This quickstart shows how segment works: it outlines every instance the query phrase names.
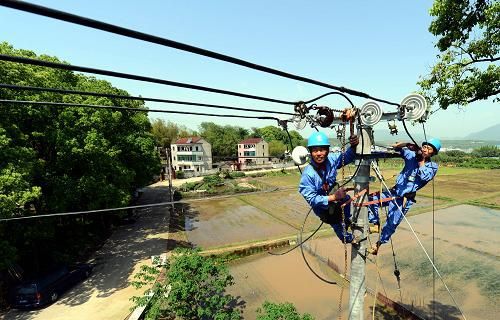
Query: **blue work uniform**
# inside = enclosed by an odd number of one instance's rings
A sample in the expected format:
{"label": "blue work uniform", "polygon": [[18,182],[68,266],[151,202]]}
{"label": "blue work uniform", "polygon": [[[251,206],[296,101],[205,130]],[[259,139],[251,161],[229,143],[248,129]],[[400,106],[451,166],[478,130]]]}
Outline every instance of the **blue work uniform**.
{"label": "blue work uniform", "polygon": [[[329,153],[325,163],[324,168],[319,168],[317,164],[313,161],[304,169],[299,186],[299,191],[312,208],[313,211],[318,217],[323,211],[328,210],[328,192],[322,187],[326,183],[330,188],[336,183],[337,169],[341,168],[343,164],[346,165],[354,161],[355,155],[355,151],[350,148],[344,153],[344,161],[341,153]],[[350,222],[351,215],[350,210],[350,205],[346,205],[344,209],[344,222],[331,225],[340,240],[344,242],[344,237],[347,243],[352,242],[353,238],[352,234],[348,232],[344,235],[343,231]],[[348,201],[349,197],[347,196],[342,202]]]}
{"label": "blue work uniform", "polygon": [[[404,167],[398,176],[394,187],[389,191],[385,191],[380,195],[381,199],[395,197],[392,201],[382,203],[382,206],[388,206],[388,213],[386,222],[381,232],[380,243],[387,243],[401,221],[411,207],[415,202],[414,197],[414,193],[425,186],[428,182],[432,180],[437,173],[438,167],[435,162],[427,161],[421,168],[416,158],[416,153],[405,147],[400,149],[400,153],[405,163]],[[378,210],[380,203],[369,205],[369,222],[379,224],[379,219]],[[379,200],[379,196],[372,196],[370,200]],[[403,207],[404,196],[407,200]],[[402,212],[398,209],[401,208]]]}

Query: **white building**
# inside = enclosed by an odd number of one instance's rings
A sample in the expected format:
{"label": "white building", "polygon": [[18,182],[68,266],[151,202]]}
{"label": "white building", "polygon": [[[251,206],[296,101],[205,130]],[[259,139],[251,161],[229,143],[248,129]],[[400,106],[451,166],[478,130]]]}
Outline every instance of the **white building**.
{"label": "white building", "polygon": [[[245,165],[260,165],[265,164],[270,162],[269,153],[269,147],[267,142],[260,138],[250,138],[243,140],[238,143],[238,162]],[[251,158],[256,157],[258,158]]]}
{"label": "white building", "polygon": [[184,171],[189,174],[194,175],[199,175],[207,171],[212,169],[212,159],[211,144],[202,138],[200,137],[190,137],[186,138],[181,138],[171,145],[172,157],[172,165],[175,171]]}

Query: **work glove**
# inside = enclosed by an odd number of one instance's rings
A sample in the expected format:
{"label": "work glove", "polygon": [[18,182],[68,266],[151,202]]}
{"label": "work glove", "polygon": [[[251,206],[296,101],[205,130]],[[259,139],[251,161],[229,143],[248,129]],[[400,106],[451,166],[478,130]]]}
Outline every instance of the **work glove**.
{"label": "work glove", "polygon": [[421,149],[420,148],[418,145],[410,143],[409,143],[405,146],[410,150],[415,152]]}
{"label": "work glove", "polygon": [[339,201],[345,198],[346,197],[346,193],[345,189],[341,187],[337,190],[336,190],[334,194],[335,196],[336,201]]}
{"label": "work glove", "polygon": [[349,140],[351,148],[355,148],[359,143],[359,137],[355,135],[351,135],[353,136],[350,136]]}
{"label": "work glove", "polygon": [[416,158],[417,162],[419,162],[423,161],[423,157],[422,150],[420,149],[415,152],[416,154]]}

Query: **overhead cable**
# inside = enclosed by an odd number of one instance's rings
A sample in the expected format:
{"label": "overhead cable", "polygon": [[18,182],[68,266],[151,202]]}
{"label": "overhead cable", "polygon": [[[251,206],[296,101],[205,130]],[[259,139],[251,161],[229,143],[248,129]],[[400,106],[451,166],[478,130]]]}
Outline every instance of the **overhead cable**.
{"label": "overhead cable", "polygon": [[[117,211],[131,209],[141,209],[153,207],[158,207],[170,205],[174,204],[178,204],[196,202],[207,200],[230,198],[235,195],[223,195],[219,196],[209,197],[203,198],[193,199],[174,201],[163,202],[150,204],[111,208],[79,211],[65,212],[45,214],[27,216],[23,216],[7,218],[1,218],[0,222],[19,220],[37,219],[42,218],[47,218],[61,216],[79,215],[91,213],[100,213]],[[262,191],[256,191],[243,193],[239,193],[238,196],[258,194],[273,192],[281,189],[279,188],[273,188],[273,189]]]}
{"label": "overhead cable", "polygon": [[294,115],[294,113],[290,113],[284,112],[267,110],[244,108],[202,103],[191,102],[187,101],[180,101],[157,98],[152,98],[137,96],[131,96],[114,94],[93,92],[73,90],[66,89],[50,88],[4,84],[0,84],[0,88],[15,90],[35,91],[42,92],[50,92],[64,94],[70,94],[87,96],[91,96],[111,98],[128,100],[132,100],[156,102],[184,105],[189,105],[203,107],[216,108],[234,110],[254,112],[279,114],[288,115]]}
{"label": "overhead cable", "polygon": [[101,69],[79,66],[61,63],[52,62],[41,60],[9,55],[0,54],[0,60],[18,63],[41,66],[46,67],[65,70],[104,75],[114,77],[140,81],[184,88],[195,90],[215,93],[240,97],[282,104],[294,105],[297,102],[276,99],[264,97],[242,93],[197,85],[178,82],[162,79],[144,76],[125,73]]}
{"label": "overhead cable", "polygon": [[340,91],[348,94],[377,101],[391,105],[399,106],[399,104],[373,97],[363,92],[339,86],[333,85],[302,76],[297,75],[261,65],[223,54],[179,42],[145,33],[77,15],[58,10],[22,1],[10,0],[1,0],[0,5],[7,7],[72,23],[140,40],[176,49],[219,60],[276,75],[282,77],[308,83],[327,88]]}
{"label": "overhead cable", "polygon": [[182,111],[151,109],[136,108],[115,106],[99,105],[90,104],[70,103],[55,102],[39,101],[32,101],[12,100],[0,99],[0,103],[11,104],[16,104],[40,106],[72,107],[81,107],[97,109],[125,110],[129,111],[140,112],[147,112],[170,113],[176,114],[195,115],[217,117],[242,118],[250,119],[273,120],[279,121],[280,119],[273,117],[249,116],[237,115],[217,114],[203,113]]}

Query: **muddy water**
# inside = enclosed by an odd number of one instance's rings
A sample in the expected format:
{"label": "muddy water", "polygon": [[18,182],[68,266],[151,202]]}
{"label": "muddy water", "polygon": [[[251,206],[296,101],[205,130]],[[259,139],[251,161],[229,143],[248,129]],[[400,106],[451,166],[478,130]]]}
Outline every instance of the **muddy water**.
{"label": "muddy water", "polygon": [[[462,205],[436,211],[434,229],[434,259],[440,273],[467,319],[497,319],[500,312],[500,211],[472,206]],[[244,201],[234,198],[197,205],[193,208],[199,213],[188,222],[186,235],[190,241],[204,248],[227,245],[234,243],[276,238],[284,235],[297,234],[295,226],[303,222],[303,210],[291,211],[290,207],[298,208],[302,200],[295,195],[282,193],[274,198],[268,195],[264,198],[249,198]],[[246,302],[245,319],[254,319],[256,309],[266,300],[277,302],[289,301],[295,304],[302,313],[307,311],[319,319],[331,319],[338,316],[339,287],[324,284],[307,270],[300,256],[296,252],[283,257],[262,255],[239,263],[231,267],[237,285],[230,290]],[[392,299],[414,310],[424,318],[433,318],[433,305],[438,319],[461,319],[460,313],[437,276],[433,285],[433,269],[415,239],[408,225],[403,221],[393,238],[396,261],[401,273],[400,291],[394,275],[394,262],[390,243],[382,246],[377,262],[382,280],[377,284],[377,271],[374,258],[370,256],[367,265],[367,286],[382,292]],[[335,261],[340,268],[344,269],[344,247],[335,237],[312,239],[309,246],[323,257]],[[432,258],[432,212],[409,217],[409,221]],[[373,299],[368,296],[365,300],[365,318],[372,318],[369,306]],[[346,310],[348,293],[346,288],[342,310]],[[419,205],[431,208],[431,202],[422,200]],[[323,264],[317,264],[315,269],[328,272]],[[372,235],[371,240],[375,243],[377,235]],[[312,218],[310,224],[316,224],[317,220]],[[263,209],[258,204],[266,203]],[[274,210],[262,211],[270,207]]]}
{"label": "muddy water", "polygon": [[[339,286],[325,283],[316,278],[307,268],[303,261],[299,251],[293,251],[292,253],[282,256],[271,256],[267,254],[260,255],[249,259],[245,259],[231,266],[231,273],[235,279],[236,285],[228,291],[245,302],[244,319],[255,319],[257,310],[265,300],[276,303],[292,302],[301,314],[306,313],[313,315],[316,320],[337,319],[340,311],[344,319],[348,316],[349,291],[347,287],[343,292],[341,308],[339,311],[339,305],[341,290]],[[315,271],[323,277],[331,280],[336,279],[334,274],[309,255],[306,255]],[[371,304],[374,300],[368,296],[365,308],[366,319],[371,319]],[[379,311],[376,315],[376,319],[383,319],[387,314],[382,315]]]}
{"label": "muddy water", "polygon": [[288,235],[293,234],[297,231],[292,226],[285,224],[272,216],[236,198],[223,199],[225,200],[208,201],[205,203],[198,203],[192,207],[196,215],[186,219],[186,233],[189,241],[199,247],[208,248],[257,240],[271,239]]}
{"label": "muddy water", "polygon": [[[467,319],[497,319],[500,312],[500,211],[464,205],[441,210],[435,213],[435,230],[434,255],[436,266]],[[431,264],[416,241],[407,223],[403,221],[393,238],[396,261],[401,274],[401,291],[399,291],[394,272],[394,262],[390,243],[382,246],[377,262],[382,281],[377,282],[377,270],[374,257],[370,256],[367,265],[367,286],[373,289],[377,289],[392,299],[401,303],[425,318],[432,318],[432,305],[438,319],[462,319],[460,312],[437,276],[434,290]],[[309,245],[319,255],[334,261],[343,271],[344,265],[344,246],[335,238],[314,239]],[[428,253],[432,258],[432,212],[411,217],[409,221]],[[272,268],[274,264],[273,257],[266,257],[262,262]],[[292,264],[304,264],[298,257]],[[348,248],[348,261],[350,261],[350,248]],[[376,241],[376,235],[372,235],[372,241]],[[433,303],[433,290],[435,295],[435,303]],[[372,299],[365,299],[365,304]]]}

